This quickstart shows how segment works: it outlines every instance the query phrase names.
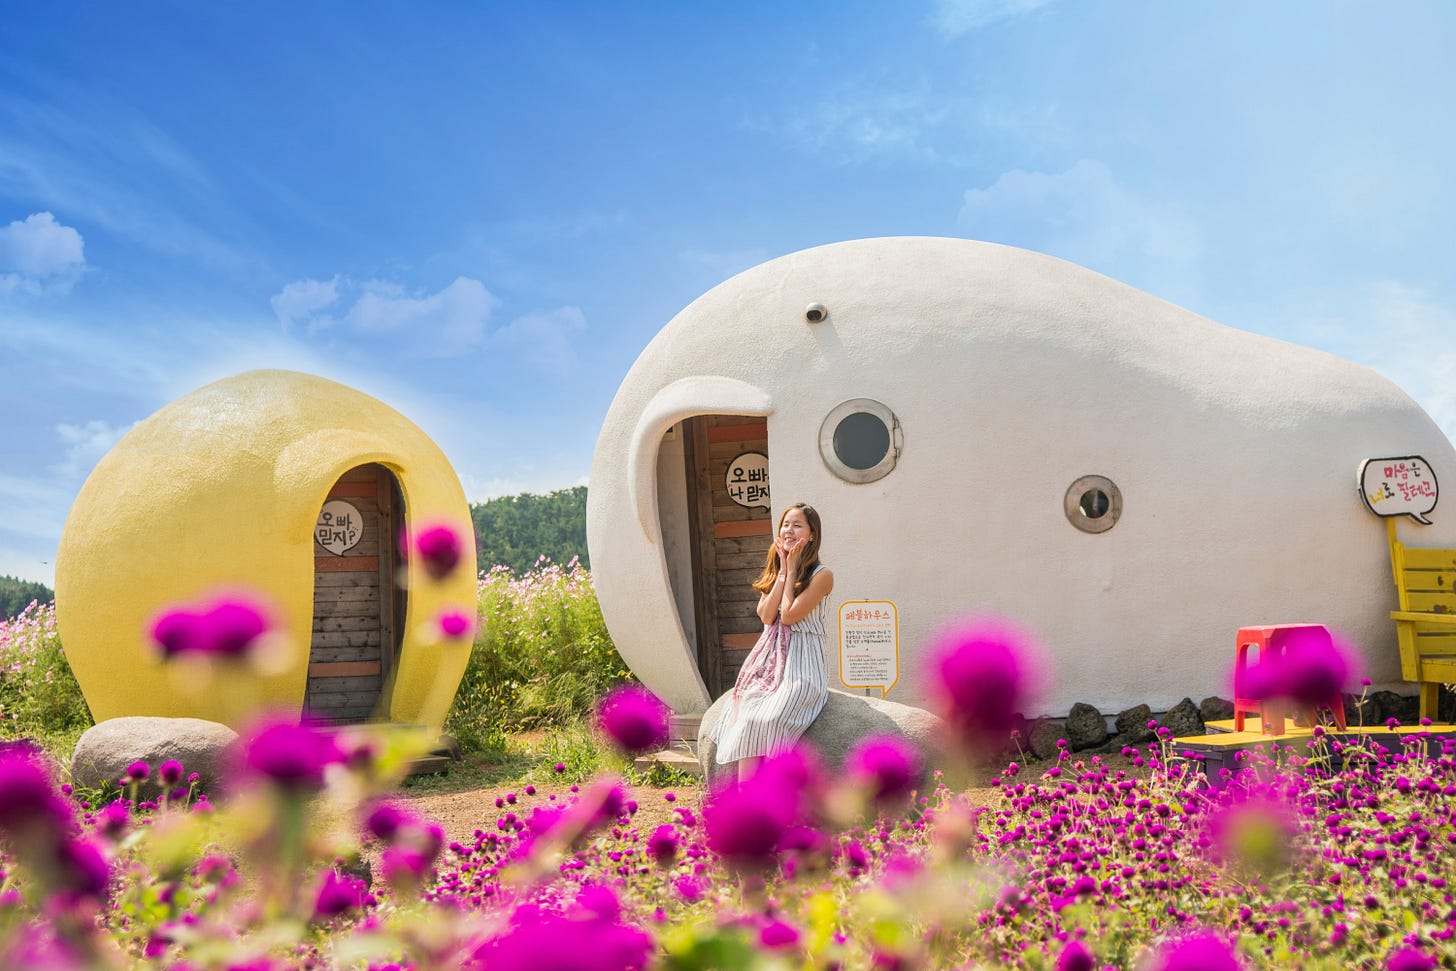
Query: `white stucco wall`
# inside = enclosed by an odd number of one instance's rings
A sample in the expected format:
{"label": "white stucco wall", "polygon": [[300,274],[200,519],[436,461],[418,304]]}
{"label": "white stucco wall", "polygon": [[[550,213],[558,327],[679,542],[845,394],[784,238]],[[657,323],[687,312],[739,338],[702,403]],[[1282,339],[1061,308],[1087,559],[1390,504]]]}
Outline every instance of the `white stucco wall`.
{"label": "white stucco wall", "polygon": [[659,512],[659,522],[671,592],[676,605],[679,621],[687,641],[696,658],[696,627],[694,617],[694,598],[682,423],[677,423],[660,443],[657,467],[657,496]]}
{"label": "white stucco wall", "polygon": [[[837,574],[832,607],[849,598],[890,599],[901,608],[902,679],[890,699],[923,704],[919,649],[939,623],[971,611],[996,611],[1037,632],[1055,665],[1039,711],[1058,714],[1080,699],[1110,711],[1144,701],[1156,707],[1223,692],[1237,626],[1303,620],[1327,623],[1354,639],[1376,681],[1398,681],[1385,524],[1364,510],[1355,487],[1356,468],[1367,457],[1420,454],[1449,489],[1456,485],[1456,450],[1434,423],[1401,389],[1369,370],[1324,353],[1228,328],[1073,264],[1023,250],[956,239],[892,238],[836,243],[769,261],[714,288],[675,317],[642,352],[611,405],[597,444],[588,501],[588,539],[599,598],[612,637],[639,678],[681,713],[700,711],[709,703],[671,595],[659,510],[658,442],[671,424],[698,413],[767,414],[775,515],[791,500],[809,501],[824,517],[824,560]],[[817,438],[823,418],[839,401],[871,397],[892,408],[904,429],[904,452],[896,469],[880,481],[857,486],[836,478],[820,459]],[[1087,535],[1069,525],[1062,499],[1072,481],[1088,473],[1110,476],[1124,495],[1123,518],[1105,534]],[[1456,545],[1456,504],[1437,506],[1430,528],[1403,520],[1401,536],[1414,545]],[[804,309],[817,301],[830,311],[822,323],[806,323]],[[837,643],[830,641],[830,672],[837,672]]]}

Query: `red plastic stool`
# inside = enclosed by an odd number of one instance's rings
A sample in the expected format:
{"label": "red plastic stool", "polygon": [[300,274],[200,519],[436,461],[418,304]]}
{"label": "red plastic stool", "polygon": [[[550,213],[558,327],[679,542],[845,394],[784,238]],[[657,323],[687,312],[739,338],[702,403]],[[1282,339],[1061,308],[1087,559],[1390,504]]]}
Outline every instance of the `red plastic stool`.
{"label": "red plastic stool", "polygon": [[[1284,735],[1286,712],[1292,716],[1287,700],[1276,698],[1256,699],[1248,696],[1249,665],[1248,652],[1251,647],[1258,647],[1258,665],[1262,666],[1282,657],[1286,641],[1293,632],[1316,630],[1327,643],[1333,643],[1326,626],[1317,624],[1296,623],[1243,627],[1237,633],[1234,678],[1234,718],[1236,731],[1243,731],[1246,713],[1259,714],[1262,734]],[[1321,704],[1330,708],[1337,727],[1343,731],[1346,727],[1343,700],[1338,693]],[[1311,725],[1317,724],[1316,708],[1309,708],[1304,712]]]}

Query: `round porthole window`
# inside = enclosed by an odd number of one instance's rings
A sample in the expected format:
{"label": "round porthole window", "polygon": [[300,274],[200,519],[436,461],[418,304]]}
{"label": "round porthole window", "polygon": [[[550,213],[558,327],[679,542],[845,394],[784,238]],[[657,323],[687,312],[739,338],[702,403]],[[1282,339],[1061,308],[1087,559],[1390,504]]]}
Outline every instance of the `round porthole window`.
{"label": "round porthole window", "polygon": [[899,423],[888,407],[874,399],[860,398],[846,401],[836,406],[826,417],[821,427],[819,441],[821,456],[831,471],[844,480],[856,483],[866,483],[882,478],[894,469],[900,450]]}
{"label": "round porthole window", "polygon": [[1111,529],[1120,517],[1122,509],[1122,495],[1116,484],[1106,477],[1098,475],[1088,475],[1075,480],[1068,489],[1064,499],[1064,510],[1069,521],[1080,530],[1090,533],[1100,533]]}

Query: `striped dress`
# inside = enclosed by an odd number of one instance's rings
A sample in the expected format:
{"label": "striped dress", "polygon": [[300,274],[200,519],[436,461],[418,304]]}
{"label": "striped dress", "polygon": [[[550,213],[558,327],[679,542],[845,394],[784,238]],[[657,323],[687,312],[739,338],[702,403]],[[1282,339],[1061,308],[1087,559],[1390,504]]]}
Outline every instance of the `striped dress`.
{"label": "striped dress", "polygon": [[[787,628],[788,642],[782,675],[769,674],[764,668],[777,662],[774,645],[763,639],[747,659],[723,713],[709,735],[716,743],[716,761],[723,765],[746,758],[777,754],[790,748],[804,733],[826,703],[828,693],[825,647],[829,597],[825,597],[805,618]],[[776,623],[765,628],[765,632],[786,630]],[[765,687],[765,681],[774,682],[772,687]]]}

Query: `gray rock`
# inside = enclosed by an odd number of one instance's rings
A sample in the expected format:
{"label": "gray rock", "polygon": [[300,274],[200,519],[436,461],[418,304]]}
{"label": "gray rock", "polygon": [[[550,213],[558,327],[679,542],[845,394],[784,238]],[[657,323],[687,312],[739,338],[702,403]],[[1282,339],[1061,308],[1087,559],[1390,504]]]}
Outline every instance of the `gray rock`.
{"label": "gray rock", "polygon": [[[1128,733],[1119,733],[1111,738],[1102,746],[1097,751],[1103,754],[1120,754],[1124,748],[1130,748],[1139,749],[1141,744],[1146,743],[1147,739],[1139,739]],[[1144,723],[1142,730],[1143,735],[1149,735]]]}
{"label": "gray rock", "polygon": [[134,761],[145,761],[151,769],[150,777],[138,792],[145,799],[160,793],[156,780],[157,769],[167,760],[176,760],[182,764],[185,776],[194,772],[199,773],[201,791],[212,793],[218,788],[223,751],[239,736],[225,725],[200,719],[132,716],[106,720],[87,730],[77,742],[71,761],[72,784],[93,788],[118,781]]}
{"label": "gray rock", "polygon": [[1033,755],[1041,759],[1055,759],[1059,750],[1057,742],[1066,738],[1067,732],[1065,727],[1056,721],[1048,719],[1038,721],[1034,723],[1029,734],[1029,746]]}
{"label": "gray rock", "polygon": [[1153,731],[1146,726],[1153,716],[1149,705],[1141,704],[1117,714],[1115,721],[1115,727],[1119,736],[1125,736],[1128,740],[1126,744],[1137,744],[1153,739]]}
{"label": "gray rock", "polygon": [[1079,751],[1103,744],[1108,738],[1106,719],[1099,710],[1091,705],[1083,703],[1075,703],[1066,720],[1067,739],[1073,751]]}
{"label": "gray rock", "polygon": [[1199,705],[1200,716],[1205,725],[1210,722],[1234,718],[1234,706],[1231,700],[1215,697],[1205,698]]}
{"label": "gray rock", "polygon": [[1185,698],[1158,719],[1160,726],[1171,730],[1173,739],[1188,736],[1202,736],[1205,732],[1205,727],[1198,708],[1190,698]]}
{"label": "gray rock", "polygon": [[[963,761],[945,748],[949,736],[942,720],[926,710],[877,698],[859,696],[831,690],[823,709],[805,733],[802,740],[814,748],[825,768],[832,773],[841,769],[850,750],[865,738],[878,735],[895,735],[906,739],[921,752],[926,771],[917,788],[924,793],[935,769],[947,772],[948,778],[959,778],[964,769]],[[731,698],[731,692],[718,698],[703,715],[698,737],[698,757],[709,785],[732,778],[733,766],[718,764],[716,757],[716,743],[707,736],[722,716]]]}

